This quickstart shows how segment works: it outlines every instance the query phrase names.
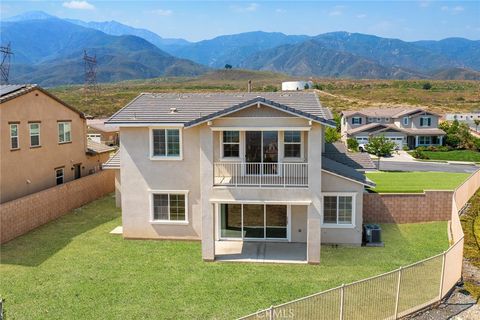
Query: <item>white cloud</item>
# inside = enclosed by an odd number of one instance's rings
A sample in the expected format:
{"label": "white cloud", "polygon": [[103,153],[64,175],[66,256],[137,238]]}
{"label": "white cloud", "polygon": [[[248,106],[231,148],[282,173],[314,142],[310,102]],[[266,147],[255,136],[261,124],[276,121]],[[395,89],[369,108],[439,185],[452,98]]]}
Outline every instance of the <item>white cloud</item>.
{"label": "white cloud", "polygon": [[231,6],[232,9],[237,12],[252,12],[256,11],[259,7],[259,4],[255,3],[251,3],[245,6],[240,6],[234,5],[236,6]]}
{"label": "white cloud", "polygon": [[286,10],[284,9],[278,8],[274,11],[277,13],[286,13]]}
{"label": "white cloud", "polygon": [[359,19],[363,19],[367,17],[367,15],[365,14],[358,14],[355,16]]}
{"label": "white cloud", "polygon": [[330,15],[328,16],[339,16],[343,14],[343,9],[346,7],[344,6],[340,5],[338,6],[334,6],[328,14]]}
{"label": "white cloud", "polygon": [[464,7],[460,6],[449,7],[447,6],[442,6],[440,9],[445,12],[448,12],[452,14],[458,14],[464,11]]}
{"label": "white cloud", "polygon": [[64,2],[62,5],[63,7],[71,9],[82,10],[92,10],[96,8],[91,4],[86,1],[71,1],[69,2]]}
{"label": "white cloud", "polygon": [[152,12],[160,16],[171,16],[173,13],[173,11],[169,9],[155,9],[157,10],[153,10]]}

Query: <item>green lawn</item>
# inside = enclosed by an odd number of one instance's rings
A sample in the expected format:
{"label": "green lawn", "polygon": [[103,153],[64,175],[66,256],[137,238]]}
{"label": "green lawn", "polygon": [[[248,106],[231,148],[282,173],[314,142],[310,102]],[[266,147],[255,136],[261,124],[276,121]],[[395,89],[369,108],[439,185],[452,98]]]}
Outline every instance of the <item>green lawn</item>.
{"label": "green lawn", "polygon": [[453,190],[461,184],[471,174],[465,173],[430,172],[371,172],[366,173],[367,177],[376,183],[376,186],[373,190],[378,193],[420,193],[426,190]]}
{"label": "green lawn", "polygon": [[463,161],[476,162],[480,162],[480,152],[476,151],[468,150],[454,150],[452,151],[423,151],[423,153],[427,155],[430,160],[435,160],[456,161]]}
{"label": "green lawn", "polygon": [[191,241],[123,240],[121,236],[108,234],[112,229],[121,224],[120,211],[115,208],[113,196],[107,196],[28,234],[1,246],[0,283],[0,296],[6,300],[4,306],[8,319],[139,319],[143,318],[182,319],[235,318],[263,308],[397,268],[441,252],[448,247],[446,222],[396,225],[392,224],[382,225],[385,247],[379,248],[322,246],[321,265],[254,264],[228,263],[207,263],[202,261],[200,243]]}

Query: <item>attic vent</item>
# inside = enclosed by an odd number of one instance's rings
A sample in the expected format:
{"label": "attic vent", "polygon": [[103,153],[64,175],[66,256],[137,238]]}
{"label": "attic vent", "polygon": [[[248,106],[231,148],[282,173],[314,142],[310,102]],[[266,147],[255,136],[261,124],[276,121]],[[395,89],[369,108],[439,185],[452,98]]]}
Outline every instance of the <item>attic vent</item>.
{"label": "attic vent", "polygon": [[174,113],[178,113],[178,111],[176,107],[171,107],[170,109],[170,113],[173,114]]}

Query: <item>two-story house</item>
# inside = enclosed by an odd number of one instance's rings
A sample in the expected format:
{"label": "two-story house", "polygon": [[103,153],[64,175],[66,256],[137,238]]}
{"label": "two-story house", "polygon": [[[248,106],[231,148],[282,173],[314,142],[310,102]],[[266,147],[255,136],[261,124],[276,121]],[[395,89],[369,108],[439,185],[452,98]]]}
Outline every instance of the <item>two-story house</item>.
{"label": "two-story house", "polygon": [[111,117],[106,123],[120,127],[120,152],[106,166],[120,169],[123,236],[127,238],[158,239],[179,239],[202,240],[202,258],[207,261],[215,260],[216,243],[226,241],[268,241],[305,243],[306,259],[309,263],[320,263],[320,243],[331,243],[361,245],[362,240],[362,197],[365,185],[373,185],[362,173],[353,168],[322,155],[325,150],[324,133],[326,127],[335,127],[330,111],[322,106],[314,93],[296,92],[278,93],[143,93]]}
{"label": "two-story house", "polygon": [[383,135],[388,139],[396,143],[400,149],[406,146],[411,149],[421,146],[442,145],[445,132],[438,128],[440,115],[420,108],[414,108],[410,109],[402,108],[386,108],[382,109],[365,109],[357,111],[342,111],[341,128],[342,139],[354,138],[361,144],[366,144],[371,136]]}
{"label": "two-story house", "polygon": [[86,133],[86,122],[83,114],[59,99],[47,91],[35,85],[2,85],[0,99],[0,203],[8,201],[64,183],[98,171],[113,149],[102,144],[87,140]]}

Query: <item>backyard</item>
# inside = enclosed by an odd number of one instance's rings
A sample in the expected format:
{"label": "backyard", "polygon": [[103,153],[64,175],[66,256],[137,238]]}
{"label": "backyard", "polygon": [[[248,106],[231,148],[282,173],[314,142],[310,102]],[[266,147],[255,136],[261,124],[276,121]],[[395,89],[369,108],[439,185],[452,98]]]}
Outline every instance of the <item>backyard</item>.
{"label": "backyard", "polygon": [[113,197],[109,195],[21,237],[1,246],[0,287],[7,318],[29,319],[48,318],[56,319],[101,318],[158,318],[177,319],[235,318],[266,307],[394,269],[441,252],[448,247],[446,222],[396,225],[392,224],[382,224],[385,248],[322,246],[321,265],[253,264],[229,263],[207,263],[202,261],[200,243],[191,241],[123,240],[121,236],[108,234],[112,229],[121,224],[120,211],[115,207]]}
{"label": "backyard", "polygon": [[425,190],[453,190],[469,177],[470,174],[466,173],[433,172],[370,172],[366,174],[368,178],[376,183],[376,187],[372,191],[379,193],[421,193]]}

